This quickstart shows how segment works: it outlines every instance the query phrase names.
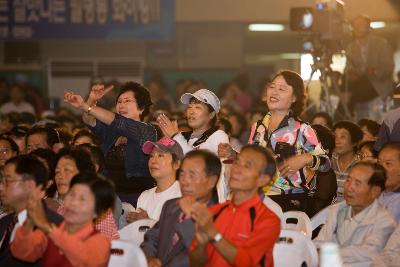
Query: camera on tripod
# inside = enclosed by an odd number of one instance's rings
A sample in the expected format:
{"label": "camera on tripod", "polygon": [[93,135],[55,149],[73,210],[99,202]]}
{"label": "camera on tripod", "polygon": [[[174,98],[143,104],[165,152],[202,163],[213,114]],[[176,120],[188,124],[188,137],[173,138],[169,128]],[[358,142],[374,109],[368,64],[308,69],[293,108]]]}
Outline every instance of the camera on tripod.
{"label": "camera on tripod", "polygon": [[315,53],[320,54],[327,51],[320,51],[323,50],[328,50],[332,53],[336,52],[342,49],[344,40],[350,36],[350,27],[344,16],[344,3],[340,0],[330,0],[326,1],[319,0],[314,7],[298,7],[290,9],[290,26],[291,30],[310,34],[309,40],[305,46],[305,50],[311,50]]}

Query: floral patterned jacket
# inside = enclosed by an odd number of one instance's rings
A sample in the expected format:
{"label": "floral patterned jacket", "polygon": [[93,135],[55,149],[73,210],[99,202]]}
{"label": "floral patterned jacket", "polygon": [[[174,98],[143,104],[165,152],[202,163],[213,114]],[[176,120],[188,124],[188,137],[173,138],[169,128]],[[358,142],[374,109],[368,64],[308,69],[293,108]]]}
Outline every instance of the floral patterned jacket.
{"label": "floral patterned jacket", "polygon": [[307,153],[314,156],[315,161],[312,167],[305,167],[296,172],[290,177],[282,177],[278,171],[273,184],[264,188],[264,192],[270,195],[308,192],[315,188],[315,176],[318,171],[325,172],[330,169],[330,163],[329,158],[324,151],[316,133],[310,125],[297,119],[292,116],[290,112],[282,121],[276,130],[269,132],[268,127],[271,114],[267,113],[263,119],[253,124],[248,143],[251,144],[257,144],[261,146],[270,148],[275,153],[278,162],[283,160],[287,157]]}

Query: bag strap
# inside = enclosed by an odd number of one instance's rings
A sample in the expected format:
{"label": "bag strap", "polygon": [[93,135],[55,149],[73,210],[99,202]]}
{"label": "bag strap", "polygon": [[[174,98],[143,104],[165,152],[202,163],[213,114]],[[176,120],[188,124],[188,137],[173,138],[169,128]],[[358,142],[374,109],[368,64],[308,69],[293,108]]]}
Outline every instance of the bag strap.
{"label": "bag strap", "polygon": [[[215,132],[219,129],[217,126],[213,126],[204,132],[203,133],[199,138],[199,139],[194,142],[193,146],[197,146],[203,143]],[[186,132],[182,132],[182,134],[187,142],[189,142],[191,135],[193,132],[194,131],[190,131]]]}

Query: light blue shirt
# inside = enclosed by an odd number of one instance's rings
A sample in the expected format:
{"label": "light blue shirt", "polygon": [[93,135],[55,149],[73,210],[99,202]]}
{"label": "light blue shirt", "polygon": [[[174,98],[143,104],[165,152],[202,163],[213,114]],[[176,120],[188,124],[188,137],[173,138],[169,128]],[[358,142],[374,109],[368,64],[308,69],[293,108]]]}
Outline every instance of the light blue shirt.
{"label": "light blue shirt", "polygon": [[385,207],[386,207],[389,212],[390,212],[397,223],[400,223],[400,192],[382,192],[379,198],[379,203]]}

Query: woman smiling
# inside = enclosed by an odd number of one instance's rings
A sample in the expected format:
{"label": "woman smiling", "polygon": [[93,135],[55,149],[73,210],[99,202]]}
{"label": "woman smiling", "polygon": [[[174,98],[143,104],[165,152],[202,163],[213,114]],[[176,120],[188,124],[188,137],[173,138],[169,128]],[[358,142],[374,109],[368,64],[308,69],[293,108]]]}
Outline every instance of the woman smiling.
{"label": "woman smiling", "polygon": [[55,266],[107,266],[110,253],[110,241],[100,233],[94,229],[93,220],[100,214],[112,207],[115,197],[114,189],[111,183],[98,177],[95,173],[81,173],[73,177],[71,184],[71,188],[65,198],[65,209],[64,220],[59,227],[49,223],[45,215],[43,206],[41,199],[43,192],[39,191],[33,193],[30,197],[30,203],[28,209],[28,217],[23,226],[17,229],[14,241],[11,245],[11,251],[14,257],[25,261],[33,262],[42,257],[42,266],[46,267]]}
{"label": "woman smiling", "polygon": [[147,141],[156,141],[157,137],[155,128],[151,125],[143,122],[144,117],[149,114],[149,109],[152,104],[149,92],[145,87],[140,84],[133,82],[128,82],[121,87],[116,101],[115,113],[95,105],[102,97],[114,88],[112,87],[105,88],[102,84],[94,85],[91,90],[87,101],[84,101],[83,97],[72,92],[66,92],[64,95],[64,101],[83,111],[83,121],[90,126],[91,130],[103,140],[101,147],[106,159],[106,171],[105,175],[115,183],[117,192],[122,193],[139,193],[154,186],[154,180],[152,179],[147,166],[148,160],[148,156],[143,153],[141,149],[143,144]]}

